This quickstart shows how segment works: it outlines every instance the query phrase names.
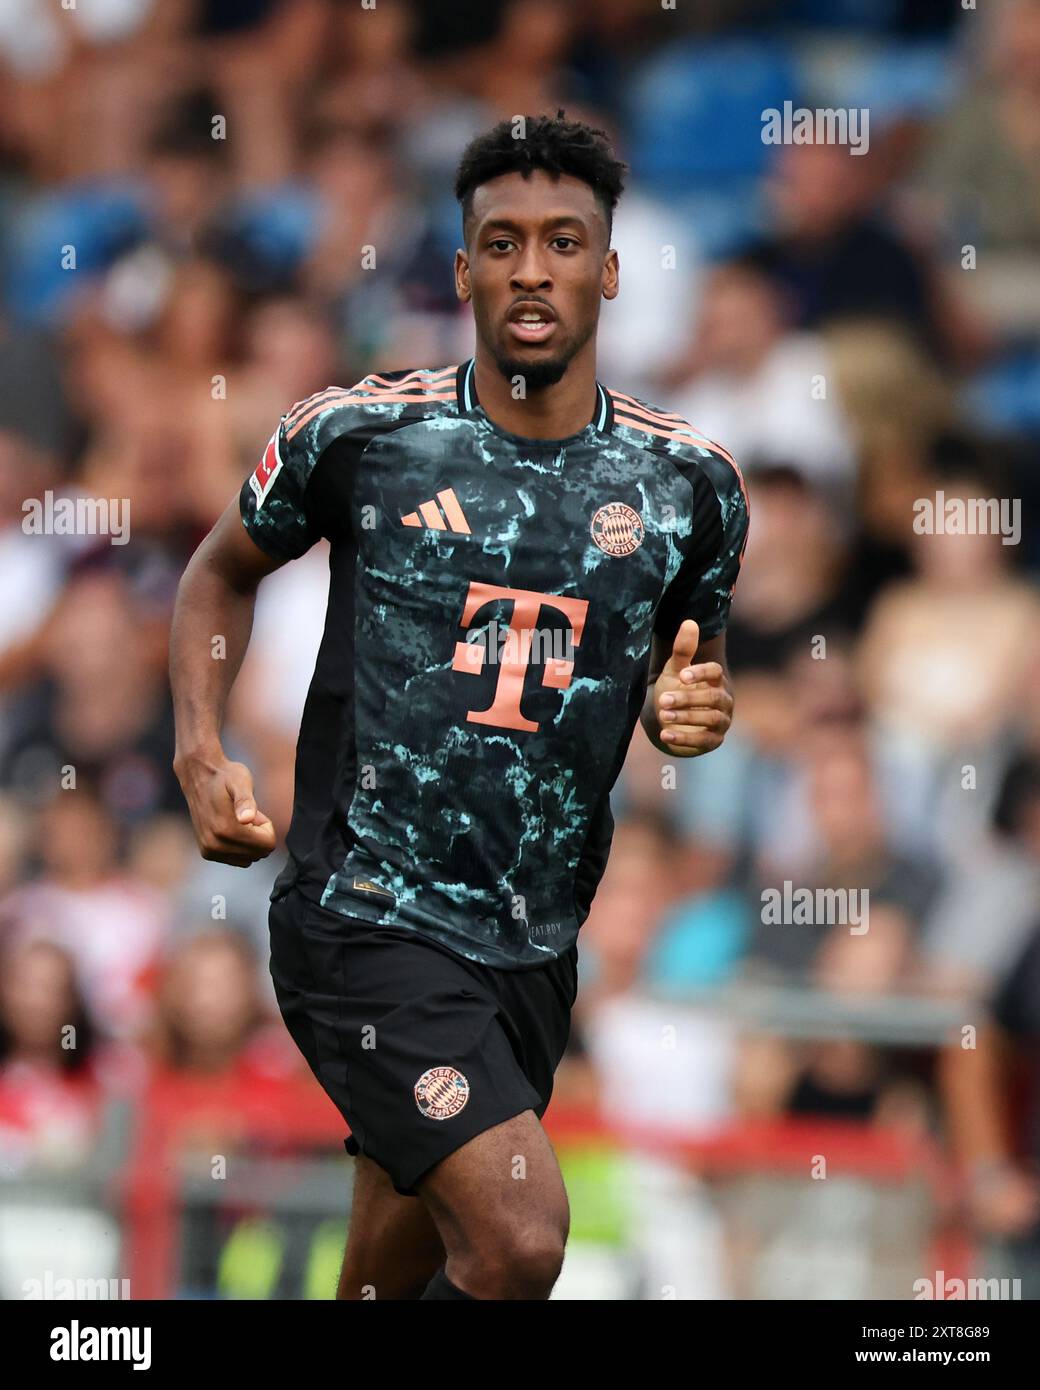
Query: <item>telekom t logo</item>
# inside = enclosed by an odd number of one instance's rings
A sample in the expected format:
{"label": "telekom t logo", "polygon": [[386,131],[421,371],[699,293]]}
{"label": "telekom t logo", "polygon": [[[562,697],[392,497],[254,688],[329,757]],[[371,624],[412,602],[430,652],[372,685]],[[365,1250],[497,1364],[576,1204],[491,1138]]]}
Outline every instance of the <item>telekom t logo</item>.
{"label": "telekom t logo", "polygon": [[[540,726],[522,715],[520,705],[530,657],[533,635],[542,605],[548,605],[562,612],[571,626],[574,648],[579,647],[589,601],[531,591],[508,588],[471,581],[461,621],[463,627],[469,628],[481,608],[492,600],[505,599],[513,602],[509,638],[516,634],[519,640],[506,642],[507,657],[501,661],[494,702],[489,709],[467,712],[467,721],[500,727],[535,732]],[[483,667],[485,654],[479,645],[458,641],[452,666],[454,670],[477,675]],[[545,664],[542,680],[544,686],[562,690],[570,686],[574,662],[551,658]]]}

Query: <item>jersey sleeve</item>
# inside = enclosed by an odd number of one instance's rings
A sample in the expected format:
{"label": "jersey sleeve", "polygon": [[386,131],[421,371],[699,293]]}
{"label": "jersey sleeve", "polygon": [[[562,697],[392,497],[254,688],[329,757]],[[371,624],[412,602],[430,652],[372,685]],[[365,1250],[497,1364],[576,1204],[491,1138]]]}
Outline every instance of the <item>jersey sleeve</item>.
{"label": "jersey sleeve", "polygon": [[[260,548],[282,561],[298,558],[322,537],[334,543],[344,539],[350,532],[349,511],[343,490],[370,434],[332,405],[317,416],[313,429],[305,429],[288,416],[282,418],[259,463],[243,484],[239,496],[240,511],[245,529]],[[304,414],[304,423],[313,418]]]}
{"label": "jersey sleeve", "polygon": [[702,642],[725,630],[748,532],[750,516],[746,490],[740,471],[727,454],[713,452],[697,459],[698,466],[691,476],[691,545],[659,605],[654,624],[654,634],[670,645],[685,618],[697,621]]}
{"label": "jersey sleeve", "polygon": [[304,554],[322,535],[308,491],[317,461],[306,447],[288,440],[284,417],[272,436],[258,465],[243,483],[239,496],[239,505],[243,523],[252,540],[263,550],[278,559],[291,560]]}

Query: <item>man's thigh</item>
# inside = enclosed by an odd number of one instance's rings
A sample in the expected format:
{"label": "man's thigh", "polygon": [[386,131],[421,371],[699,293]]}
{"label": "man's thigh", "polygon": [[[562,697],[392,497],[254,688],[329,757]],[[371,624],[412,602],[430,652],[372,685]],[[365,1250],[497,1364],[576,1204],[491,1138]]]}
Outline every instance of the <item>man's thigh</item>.
{"label": "man's thigh", "polygon": [[563,1244],[569,1231],[569,1205],[560,1168],[552,1146],[534,1111],[528,1110],[480,1133],[437,1164],[417,1182],[417,1192],[433,1218],[448,1254],[461,1249],[484,1251],[491,1255],[510,1243],[517,1233],[538,1229],[551,1231]]}
{"label": "man's thigh", "polygon": [[360,1154],[355,1160],[354,1183],[348,1234],[337,1298],[341,1300],[417,1299],[445,1259],[445,1250],[434,1220],[420,1199],[399,1195],[389,1175],[373,1161]]}

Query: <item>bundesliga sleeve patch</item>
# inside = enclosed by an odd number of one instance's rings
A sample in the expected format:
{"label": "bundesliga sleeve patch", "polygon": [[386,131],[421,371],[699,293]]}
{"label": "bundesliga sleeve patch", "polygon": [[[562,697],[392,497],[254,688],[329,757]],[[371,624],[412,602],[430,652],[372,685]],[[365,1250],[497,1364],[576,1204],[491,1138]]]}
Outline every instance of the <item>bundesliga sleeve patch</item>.
{"label": "bundesliga sleeve patch", "polygon": [[262,506],[282,467],[282,461],[278,446],[279,429],[276,429],[265,451],[263,458],[249,480],[250,486],[256,498],[256,506],[258,510]]}

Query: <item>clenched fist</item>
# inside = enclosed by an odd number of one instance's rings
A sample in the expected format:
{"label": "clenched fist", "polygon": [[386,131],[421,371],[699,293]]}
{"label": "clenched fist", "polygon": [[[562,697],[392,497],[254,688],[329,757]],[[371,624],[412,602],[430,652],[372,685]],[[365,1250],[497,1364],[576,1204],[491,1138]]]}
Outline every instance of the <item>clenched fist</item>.
{"label": "clenched fist", "polygon": [[195,755],[175,760],[174,767],[187,801],[201,855],[205,859],[244,868],[268,856],[275,848],[275,831],[271,820],[257,807],[253,792],[252,774],[244,764],[227,760],[220,751],[210,755]]}

